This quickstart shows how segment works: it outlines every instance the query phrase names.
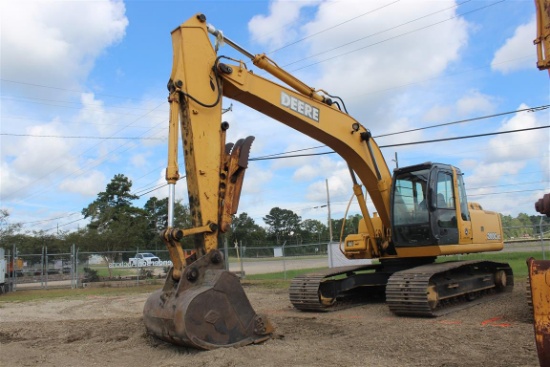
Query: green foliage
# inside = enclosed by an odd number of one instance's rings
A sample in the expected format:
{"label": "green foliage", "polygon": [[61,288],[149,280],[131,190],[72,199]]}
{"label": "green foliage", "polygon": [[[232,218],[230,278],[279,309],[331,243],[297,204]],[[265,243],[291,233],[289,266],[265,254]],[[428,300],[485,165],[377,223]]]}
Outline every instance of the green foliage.
{"label": "green foliage", "polygon": [[[151,197],[144,206],[144,210],[147,222],[147,229],[145,236],[149,248],[163,248],[164,244],[160,235],[164,229],[166,229],[168,225],[168,198],[159,199],[155,197]],[[191,216],[188,206],[183,205],[180,200],[174,203],[174,227],[181,228],[191,228]],[[191,248],[192,240],[189,238],[184,238],[181,242],[185,248]]]}
{"label": "green foliage", "polygon": [[264,228],[256,224],[252,218],[244,211],[232,220],[231,230],[228,235],[228,240],[230,245],[237,243],[247,246],[261,245],[265,241],[267,234]]}
{"label": "green foliage", "polygon": [[17,223],[9,223],[9,211],[4,209],[0,209],[0,244],[4,245],[7,239],[12,236],[21,228],[21,224]]}
{"label": "green foliage", "polygon": [[[274,273],[257,274],[251,275],[247,275],[246,278],[248,280],[280,280],[285,278],[285,272],[276,272]],[[287,287],[289,284],[290,280],[299,275],[310,273],[314,273],[314,272],[327,269],[325,268],[302,269],[286,270],[286,278],[288,280]]]}
{"label": "green foliage", "polygon": [[359,213],[354,215],[350,215],[344,222],[344,218],[338,219],[333,219],[332,222],[333,236],[333,240],[339,240],[341,235],[343,240],[348,234],[358,233],[359,223],[363,218]]}
{"label": "green foliage", "polygon": [[147,232],[148,224],[145,210],[130,205],[132,201],[139,197],[130,193],[132,183],[128,178],[121,174],[117,174],[107,186],[105,191],[98,194],[97,199],[82,210],[83,217],[91,219],[85,236],[89,239],[96,239],[101,238],[101,240],[94,245],[94,251],[99,251],[103,252],[123,250],[129,248],[134,248],[137,246],[143,248],[147,245],[147,237],[143,235]]}
{"label": "green foliage", "polygon": [[328,238],[328,227],[324,224],[318,220],[306,219],[301,223],[300,228],[300,232],[304,243],[317,243],[321,242],[321,238]]}
{"label": "green foliage", "polygon": [[84,277],[83,281],[86,282],[96,282],[100,280],[100,279],[98,275],[98,271],[94,269],[88,268],[90,267],[86,267],[82,270],[84,270]]}
{"label": "green foliage", "polygon": [[521,281],[527,278],[528,272],[526,262],[528,258],[532,257],[538,259],[542,259],[540,251],[533,251],[531,252],[495,252],[477,253],[465,255],[457,255],[441,257],[438,258],[438,262],[457,260],[487,260],[508,263],[512,268],[514,275],[514,279]]}
{"label": "green foliage", "polygon": [[540,234],[540,230],[541,218],[542,218],[542,227],[543,232],[548,232],[550,229],[550,218],[532,215],[532,217],[524,213],[520,213],[517,217],[514,218],[509,215],[501,215],[501,219],[503,227],[504,237],[506,240],[537,236]]}
{"label": "green foliage", "polygon": [[120,287],[112,288],[100,287],[93,287],[74,289],[57,289],[19,290],[2,295],[0,299],[0,308],[3,302],[24,302],[40,300],[67,299],[81,299],[92,296],[122,296],[136,294],[149,294],[159,289],[159,285],[156,284],[152,285],[141,285],[138,287]]}
{"label": "green foliage", "polygon": [[[0,246],[9,249],[15,244],[20,254],[36,254],[35,258],[29,256],[27,260],[38,263],[43,246],[47,247],[48,253],[68,253],[72,245],[76,244],[80,252],[111,253],[137,249],[146,250],[164,249],[165,245],[159,235],[167,226],[168,199],[151,197],[141,209],[133,204],[139,197],[131,193],[132,182],[122,174],[117,174],[95,200],[82,210],[82,214],[90,220],[89,226],[70,232],[35,231],[22,233],[21,224],[9,222],[9,212],[5,209],[0,208]],[[329,239],[329,228],[323,221],[302,218],[291,210],[274,207],[263,219],[267,227],[258,224],[244,211],[234,218],[229,232],[225,234],[230,247],[236,242],[245,246],[247,255],[265,256],[260,248],[286,245],[285,254],[303,254],[306,249],[295,247],[302,244],[321,245]],[[516,217],[501,215],[505,240],[527,237],[536,238],[540,232],[540,221],[543,220],[543,230],[547,235],[550,230],[550,218],[521,213]],[[333,240],[339,240],[343,229],[343,238],[352,233],[357,233],[362,218],[360,213],[343,218],[332,219]],[[177,201],[174,207],[174,227],[187,229],[192,227],[189,207]],[[193,248],[193,236],[182,238],[181,243],[185,249]],[[116,259],[105,259],[112,262]],[[268,249],[265,254],[272,252]]]}
{"label": "green foliage", "polygon": [[269,214],[263,217],[264,222],[269,226],[268,231],[268,238],[274,239],[278,246],[282,244],[284,240],[289,240],[294,235],[300,233],[300,229],[301,217],[290,210],[275,207],[270,210]]}

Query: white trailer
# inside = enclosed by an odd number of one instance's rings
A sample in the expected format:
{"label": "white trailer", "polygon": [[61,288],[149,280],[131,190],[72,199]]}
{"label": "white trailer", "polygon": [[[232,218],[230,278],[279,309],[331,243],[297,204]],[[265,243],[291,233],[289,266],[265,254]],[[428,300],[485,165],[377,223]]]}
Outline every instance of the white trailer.
{"label": "white trailer", "polygon": [[5,250],[2,248],[0,248],[0,295],[8,292],[12,290],[12,284],[13,284],[11,280],[8,276],[8,265],[7,261],[5,257]]}

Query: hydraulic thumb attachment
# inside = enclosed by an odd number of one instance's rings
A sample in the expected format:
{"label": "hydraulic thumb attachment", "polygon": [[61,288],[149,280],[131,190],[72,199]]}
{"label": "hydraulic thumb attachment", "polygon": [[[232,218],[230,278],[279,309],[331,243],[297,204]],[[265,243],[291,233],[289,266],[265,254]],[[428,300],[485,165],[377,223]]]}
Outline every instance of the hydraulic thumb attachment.
{"label": "hydraulic thumb attachment", "polygon": [[[216,244],[219,239],[219,232],[226,232],[230,227],[232,215],[236,213],[243,182],[244,173],[248,163],[248,155],[254,137],[249,137],[232,144],[225,144],[220,157],[220,170],[217,194],[220,200],[217,204],[203,200],[202,205],[195,205],[192,209],[205,215],[213,211],[219,225],[209,220],[205,225],[196,225],[189,229],[167,228],[162,236],[168,248],[173,265],[168,274],[163,289],[152,294],[148,299],[144,307],[144,323],[149,333],[170,343],[201,349],[213,349],[221,347],[237,347],[265,341],[270,337],[274,330],[266,317],[255,313],[237,277],[225,269],[224,258],[217,248],[205,246],[205,238],[209,238],[208,244]],[[197,247],[194,255],[185,259],[180,240],[186,236],[195,237]]]}

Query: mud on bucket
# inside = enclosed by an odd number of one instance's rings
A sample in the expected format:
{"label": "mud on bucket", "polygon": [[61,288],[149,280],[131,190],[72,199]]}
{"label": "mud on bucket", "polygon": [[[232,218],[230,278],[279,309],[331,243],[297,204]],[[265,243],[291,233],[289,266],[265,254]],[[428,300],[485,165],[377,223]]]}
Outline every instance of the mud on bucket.
{"label": "mud on bucket", "polygon": [[237,347],[262,342],[270,338],[273,328],[266,317],[256,314],[251,305],[237,277],[224,269],[223,258],[218,250],[214,250],[185,268],[179,281],[172,279],[173,269],[170,270],[163,289],[152,294],[148,299],[144,307],[144,321],[147,331],[154,336],[171,343],[201,349],[213,349],[221,347]]}

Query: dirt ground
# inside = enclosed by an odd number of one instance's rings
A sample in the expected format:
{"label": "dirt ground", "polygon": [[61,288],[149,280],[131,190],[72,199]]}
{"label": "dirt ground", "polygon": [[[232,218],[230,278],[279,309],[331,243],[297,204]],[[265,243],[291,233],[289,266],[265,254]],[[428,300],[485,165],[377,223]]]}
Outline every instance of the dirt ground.
{"label": "dirt ground", "polygon": [[525,295],[525,283],[517,282],[514,291],[495,298],[492,302],[474,306],[436,319],[406,318],[393,316],[383,303],[372,303],[329,313],[305,313],[294,310],[288,301],[287,290],[274,290],[245,285],[245,289],[252,304],[258,313],[267,313],[277,328],[275,336],[263,344],[244,347],[202,351],[173,346],[147,335],[142,322],[142,308],[148,295],[89,297],[84,299],[7,303],[0,302],[0,366],[203,366],[446,366],[538,366],[532,326]]}

